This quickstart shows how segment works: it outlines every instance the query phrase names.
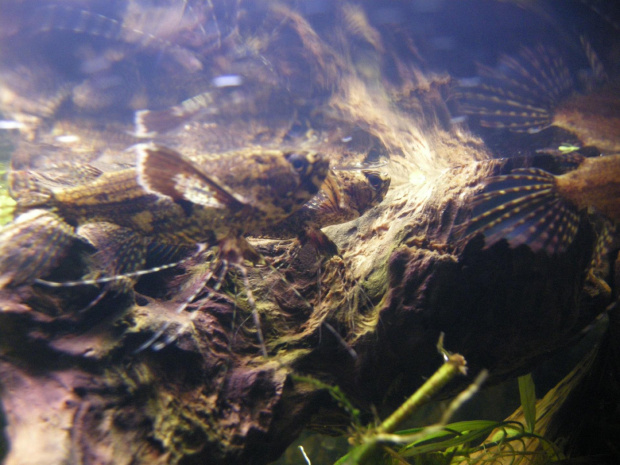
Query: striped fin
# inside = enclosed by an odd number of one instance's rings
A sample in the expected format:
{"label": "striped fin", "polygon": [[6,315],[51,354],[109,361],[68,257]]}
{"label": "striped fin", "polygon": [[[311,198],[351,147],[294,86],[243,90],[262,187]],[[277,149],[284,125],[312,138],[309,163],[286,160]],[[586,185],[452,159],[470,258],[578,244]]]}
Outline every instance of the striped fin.
{"label": "striped fin", "polygon": [[104,222],[88,223],[78,228],[77,234],[89,242],[97,251],[91,259],[96,274],[102,273],[108,276],[127,274],[143,268],[146,260],[146,241],[144,237],[127,228]]}
{"label": "striped fin", "polygon": [[65,254],[75,238],[73,227],[67,224],[58,216],[48,211],[39,209],[33,209],[19,216],[14,221],[0,230],[0,288],[7,286],[16,286],[33,282],[36,278],[47,275],[57,264]]}
{"label": "striped fin", "polygon": [[10,170],[7,177],[10,196],[16,200],[18,210],[24,210],[39,206],[44,206],[48,204],[52,198],[52,192],[48,189],[41,186],[33,172],[28,170]]}
{"label": "striped fin", "polygon": [[134,117],[135,135],[142,138],[150,137],[173,130],[190,121],[198,114],[207,112],[216,113],[216,109],[210,109],[213,104],[213,97],[210,92],[204,92],[181,102],[180,104],[161,110],[140,110],[136,112]]}
{"label": "striped fin", "polygon": [[137,145],[138,155],[138,181],[145,190],[170,197],[176,202],[184,201],[210,208],[239,208],[243,207],[242,201],[222,187],[213,179],[209,177],[183,156],[174,150],[162,146],[150,145]]}
{"label": "striped fin", "polygon": [[[143,19],[143,24],[133,24],[130,15],[126,18],[116,19],[97,12],[64,5],[52,4],[34,10],[32,25],[35,33],[45,33],[53,31],[65,31],[77,34],[83,34],[138,45],[142,47],[151,47],[169,54],[173,58],[188,71],[193,72],[202,69],[202,64],[195,54],[188,49],[175,44],[159,35],[157,31],[160,22],[165,21],[165,17],[160,17],[156,14],[148,15],[148,11],[144,14],[147,18],[151,16],[150,20],[151,24],[147,24],[148,19]],[[143,29],[142,26],[151,28],[153,33]],[[174,14],[173,10],[168,12]]]}
{"label": "striped fin", "polygon": [[311,200],[306,203],[305,208],[307,208],[321,212],[324,215],[336,213],[346,206],[342,197],[342,193],[338,178],[337,177],[333,170],[329,170],[326,178],[321,187],[321,190]]}
{"label": "striped fin", "polygon": [[33,25],[36,33],[43,33],[53,31],[69,31],[77,34],[83,33],[108,39],[120,39],[123,29],[122,21],[100,14],[81,9],[63,5],[51,4],[53,5],[46,5],[35,10]]}
{"label": "striped fin", "polygon": [[552,124],[553,111],[558,101],[573,88],[572,78],[562,58],[552,50],[539,46],[534,49],[523,48],[518,57],[502,56],[496,68],[479,65],[480,81],[471,86],[463,82],[456,92],[457,97],[461,102],[460,110],[467,114],[479,116],[481,125],[494,128],[507,128],[516,132],[538,132]]}
{"label": "striped fin", "polygon": [[582,3],[587,6],[615,29],[620,31],[620,11],[616,2],[605,0],[581,0]]}
{"label": "striped fin", "polygon": [[563,252],[574,239],[578,229],[579,217],[574,208],[557,194],[554,175],[539,169],[516,169],[508,175],[493,177],[487,180],[484,191],[475,197],[472,216],[465,230],[465,235],[470,238],[481,232],[485,237],[487,248],[502,239],[506,239],[512,248],[525,243],[535,252],[543,250],[550,254]]}
{"label": "striped fin", "polygon": [[609,258],[614,246],[614,238],[618,237],[618,232],[620,231],[620,227],[613,222],[601,216],[594,225],[597,235],[597,240],[591,265],[591,270],[594,275],[600,277],[601,280],[609,276],[610,267]]}
{"label": "striped fin", "polygon": [[581,39],[581,43],[593,74],[594,79],[596,83],[604,83],[609,81],[609,77],[606,72],[604,67],[598,55],[594,50],[590,42],[586,38],[582,36]]}

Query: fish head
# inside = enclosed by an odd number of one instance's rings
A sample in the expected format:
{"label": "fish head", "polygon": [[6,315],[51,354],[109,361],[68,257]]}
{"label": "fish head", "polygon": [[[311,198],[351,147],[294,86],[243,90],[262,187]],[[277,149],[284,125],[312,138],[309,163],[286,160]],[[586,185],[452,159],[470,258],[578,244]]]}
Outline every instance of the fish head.
{"label": "fish head", "polygon": [[367,199],[365,203],[360,206],[366,206],[364,210],[375,206],[383,201],[391,183],[391,176],[386,172],[375,170],[362,170],[362,173],[366,180],[366,183],[362,186],[368,186],[363,189],[368,191],[367,197],[362,197],[363,200]]}
{"label": "fish head", "polygon": [[329,171],[329,162],[325,155],[314,151],[304,150],[267,150],[262,148],[248,151],[241,157],[237,157],[237,162],[224,173],[218,173],[218,177],[224,185],[240,199],[244,205],[248,205],[261,212],[262,216],[270,222],[284,219],[297,211],[319,191]]}
{"label": "fish head", "polygon": [[339,170],[334,172],[337,179],[340,201],[340,208],[354,211],[356,216],[361,216],[364,212],[380,203],[385,196],[390,186],[391,178],[386,172],[382,172],[374,169],[356,169],[354,170]]}

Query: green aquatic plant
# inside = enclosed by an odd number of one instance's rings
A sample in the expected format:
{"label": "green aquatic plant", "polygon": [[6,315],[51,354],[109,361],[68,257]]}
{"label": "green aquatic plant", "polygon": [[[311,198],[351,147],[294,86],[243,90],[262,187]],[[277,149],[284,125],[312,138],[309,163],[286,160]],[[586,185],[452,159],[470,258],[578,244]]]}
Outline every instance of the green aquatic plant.
{"label": "green aquatic plant", "polygon": [[383,444],[393,442],[398,439],[394,434],[399,426],[410,417],[420,406],[424,404],[444,386],[457,375],[466,373],[466,363],[464,357],[458,354],[447,355],[443,365],[414,393],[395,411],[385,420],[374,428],[353,438],[353,442],[359,444],[336,463],[344,465],[375,463],[376,456],[381,453]]}
{"label": "green aquatic plant", "polygon": [[467,399],[473,394],[476,383],[462,393],[451,403],[442,420],[436,425],[405,430],[396,433],[392,444],[404,444],[398,449],[391,447],[387,449],[392,459],[389,463],[462,465],[469,464],[515,464],[548,463],[564,458],[558,446],[544,437],[545,426],[537,427],[537,405],[534,382],[530,374],[518,378],[521,406],[513,415],[503,421],[481,420],[464,421],[447,424],[445,420],[463,403],[459,398]]}
{"label": "green aquatic plant", "polygon": [[518,378],[519,389],[521,404],[523,410],[527,428],[527,431],[531,433],[535,430],[536,416],[536,403],[535,386],[531,374],[527,374]]}
{"label": "green aquatic plant", "polygon": [[[521,406],[512,416],[503,421],[485,420],[460,421],[449,423],[455,412],[478,391],[487,376],[486,371],[481,372],[471,385],[452,400],[437,423],[428,426],[397,430],[405,421],[452,379],[466,372],[466,361],[461,355],[448,353],[441,347],[442,340],[437,346],[444,357],[444,364],[414,393],[384,421],[372,427],[366,427],[362,425],[360,412],[339,388],[309,377],[295,376],[295,382],[305,382],[326,390],[337,403],[350,417],[352,433],[348,440],[352,446],[348,453],[337,461],[335,465],[400,464],[443,464],[447,465],[484,464],[488,463],[501,464],[549,463],[564,458],[558,446],[546,439],[537,429],[537,405],[534,382],[530,374],[518,378]],[[312,463],[305,450],[299,446],[307,463]]]}
{"label": "green aquatic plant", "polygon": [[[377,464],[428,464],[463,465],[468,464],[505,463],[516,464],[553,462],[563,457],[556,445],[550,442],[538,434],[528,431],[529,427],[518,421],[473,420],[448,423],[441,421],[434,425],[397,431],[393,434],[366,435],[366,444],[354,448],[336,463],[350,465]],[[530,444],[540,444],[542,448],[531,448]],[[464,392],[472,395],[469,389]],[[375,454],[369,454],[370,449]],[[457,400],[458,406],[462,403]],[[449,408],[451,414],[453,409]]]}
{"label": "green aquatic plant", "polygon": [[293,375],[292,378],[295,382],[306,383],[310,384],[320,389],[325,389],[330,395],[345,412],[349,414],[353,428],[360,428],[362,425],[360,410],[356,408],[350,400],[346,396],[342,390],[337,386],[330,385],[319,380],[311,377],[297,375]]}
{"label": "green aquatic plant", "polygon": [[6,180],[7,172],[6,162],[0,162],[0,226],[5,224],[9,222],[13,219],[13,213],[14,207],[16,203],[9,194]]}

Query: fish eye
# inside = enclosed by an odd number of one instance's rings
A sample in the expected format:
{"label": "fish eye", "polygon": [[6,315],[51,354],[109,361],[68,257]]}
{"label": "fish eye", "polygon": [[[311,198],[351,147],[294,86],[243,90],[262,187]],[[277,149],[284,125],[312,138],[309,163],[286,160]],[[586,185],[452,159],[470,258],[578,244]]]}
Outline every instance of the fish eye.
{"label": "fish eye", "polygon": [[383,180],[380,175],[372,173],[366,173],[366,176],[368,180],[371,187],[375,190],[380,190],[383,184]]}
{"label": "fish eye", "polygon": [[291,164],[294,170],[299,173],[306,173],[308,169],[309,164],[308,160],[304,155],[297,153],[293,153],[289,155],[288,160]]}

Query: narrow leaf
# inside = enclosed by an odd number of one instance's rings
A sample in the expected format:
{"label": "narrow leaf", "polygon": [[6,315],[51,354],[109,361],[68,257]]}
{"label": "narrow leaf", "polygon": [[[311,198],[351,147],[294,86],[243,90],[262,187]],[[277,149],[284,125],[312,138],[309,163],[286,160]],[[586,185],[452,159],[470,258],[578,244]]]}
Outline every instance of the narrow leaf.
{"label": "narrow leaf", "polygon": [[526,425],[526,431],[530,433],[534,432],[536,417],[536,401],[535,386],[531,374],[527,374],[518,378],[518,382],[520,395],[521,404],[524,414]]}

